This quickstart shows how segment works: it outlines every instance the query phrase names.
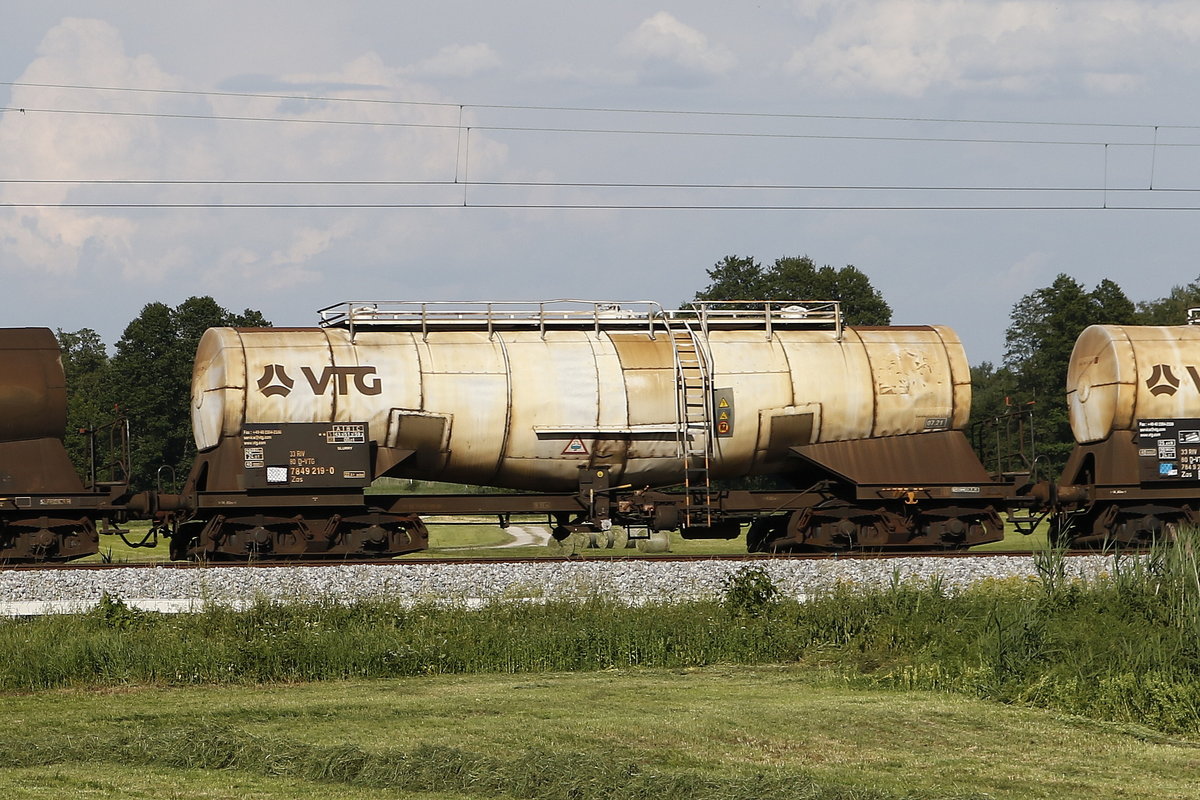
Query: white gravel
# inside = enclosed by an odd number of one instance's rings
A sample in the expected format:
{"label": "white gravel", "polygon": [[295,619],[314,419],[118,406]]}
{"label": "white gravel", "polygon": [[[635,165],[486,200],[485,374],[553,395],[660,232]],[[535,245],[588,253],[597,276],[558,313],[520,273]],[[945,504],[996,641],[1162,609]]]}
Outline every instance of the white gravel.
{"label": "white gravel", "polygon": [[[20,615],[84,610],[93,606],[104,593],[141,607],[170,611],[213,605],[243,607],[260,599],[282,602],[297,600],[351,602],[361,599],[399,598],[407,602],[437,601],[475,605],[497,599],[542,598],[572,598],[600,595],[634,603],[710,598],[721,594],[726,578],[746,566],[762,566],[785,595],[803,598],[843,584],[884,587],[896,580],[926,583],[936,579],[949,592],[984,579],[1036,577],[1033,557],[1022,557],[777,560],[738,562],[713,560],[684,562],[644,561],[558,561],[529,564],[479,564],[239,568],[139,569],[0,571],[0,615]],[[1110,556],[1077,556],[1066,559],[1068,577],[1089,577],[1112,569]]]}

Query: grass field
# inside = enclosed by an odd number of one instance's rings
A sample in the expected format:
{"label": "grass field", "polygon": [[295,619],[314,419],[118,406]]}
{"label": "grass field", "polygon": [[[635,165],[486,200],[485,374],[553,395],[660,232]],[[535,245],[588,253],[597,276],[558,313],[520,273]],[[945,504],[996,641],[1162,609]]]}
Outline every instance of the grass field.
{"label": "grass field", "polygon": [[685,670],[628,670],[578,674],[442,676],[384,681],[181,689],[134,688],[102,692],[59,691],[0,697],[5,767],[0,768],[0,792],[7,798],[109,797],[300,798],[448,797],[641,798],[1076,798],[1194,798],[1200,786],[1200,748],[1142,730],[941,694],[852,689],[813,667],[713,667]]}
{"label": "grass field", "polygon": [[180,616],[141,613],[109,600],[87,615],[0,622],[0,749],[0,797],[480,797],[750,800],[864,800],[972,798],[1194,798],[1200,788],[1200,533],[1180,544],[1113,565],[1112,573],[1084,581],[1068,578],[1061,554],[1043,554],[1035,581],[996,581],[949,593],[937,582],[898,582],[873,590],[842,585],[801,602],[773,595],[755,565],[742,570],[719,601],[629,607],[602,597],[535,603],[498,602],[479,609],[394,602],[259,604],[242,612],[222,608]]}

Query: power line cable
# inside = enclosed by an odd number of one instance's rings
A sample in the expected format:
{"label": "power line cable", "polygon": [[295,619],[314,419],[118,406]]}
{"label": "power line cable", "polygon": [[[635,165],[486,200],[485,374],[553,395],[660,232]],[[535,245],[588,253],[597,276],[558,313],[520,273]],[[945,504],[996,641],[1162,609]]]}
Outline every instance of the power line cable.
{"label": "power line cable", "polygon": [[[950,124],[973,124],[1133,129],[1157,129],[1200,130],[1200,125],[1179,125],[1156,123],[1077,122],[1038,120],[1017,120],[904,116],[847,115],[669,109],[473,103],[338,97],[323,95],[267,93],[125,87],[29,82],[0,81],[0,85],[15,87],[42,88],[238,98],[291,100],[407,106],[423,106],[449,108],[471,108],[501,110],[636,114],[672,116],[725,117],[756,119],[856,121]],[[387,86],[363,86],[362,90],[386,90]]]}
{"label": "power line cable", "polygon": [[0,203],[1,208],[193,210],[378,210],[423,209],[557,210],[616,211],[624,210],[643,211],[657,210],[666,211],[946,211],[1200,211],[1200,205],[1174,205],[1170,206],[1117,204],[1110,198],[1095,203],[1050,205],[939,205],[933,204],[911,205],[855,205],[822,203],[800,204],[745,204],[619,203],[492,203],[475,201],[435,203],[430,202],[394,203],[221,203],[204,202],[192,203],[113,203],[62,202],[58,203]]}
{"label": "power line cable", "polygon": [[874,184],[673,183],[557,181],[415,180],[360,180],[354,179],[326,180],[156,179],[43,179],[0,178],[0,185],[135,186],[245,186],[378,187],[383,188],[436,187],[559,188],[699,190],[794,191],[861,191],[1000,192],[1020,193],[1113,191],[1117,192],[1150,191],[1164,193],[1200,192],[1200,187],[1105,186],[1099,185],[1057,186],[923,185]]}
{"label": "power line cable", "polygon": [[[470,105],[432,102],[164,89],[0,82],[0,85],[97,91],[198,95],[439,107],[458,110],[458,119],[452,123],[300,118],[290,117],[55,108],[0,107],[0,113],[47,114],[383,127],[444,130],[469,135],[471,131],[597,135],[621,135],[942,144],[984,144],[1105,148],[1104,186],[1004,186],[837,184],[761,184],[709,182],[527,181],[417,180],[389,180],[85,179],[0,178],[1,185],[145,186],[299,186],[356,188],[379,187],[471,187],[656,190],[801,191],[951,192],[996,193],[1139,192],[1149,188],[1160,193],[1197,191],[1186,187],[1116,187],[1106,185],[1109,147],[1182,148],[1200,147],[1200,143],[1160,142],[1157,133],[1164,127],[1113,123],[1023,122],[1019,121],[753,113],[480,104]],[[971,137],[700,130],[670,130],[647,128],[464,124],[462,116],[464,108],[677,115],[783,119],[1031,125],[1082,128],[1122,128],[1152,131],[1154,141],[1136,142],[1031,138]],[[928,205],[849,206],[835,205],[638,204],[634,203],[577,204],[469,203],[465,198],[457,203],[4,203],[2,207],[113,208],[426,208],[461,207],[633,209],[637,208],[694,209],[935,209],[942,206]],[[962,208],[994,208],[1062,209],[1068,206],[1009,206],[966,206]]]}
{"label": "power line cable", "polygon": [[450,131],[485,131],[495,133],[541,133],[749,139],[825,141],[850,141],[908,143],[1009,144],[1042,146],[1091,147],[1198,148],[1200,143],[1113,142],[1100,140],[1070,140],[985,137],[910,136],[890,135],[791,133],[750,132],[746,131],[699,131],[622,128],[597,128],[553,126],[399,122],[368,120],[347,120],[215,114],[194,114],[163,112],[140,112],[81,109],[18,107],[1,107],[0,113],[72,115],[126,118],[168,119],[349,126],[391,128],[432,129]]}

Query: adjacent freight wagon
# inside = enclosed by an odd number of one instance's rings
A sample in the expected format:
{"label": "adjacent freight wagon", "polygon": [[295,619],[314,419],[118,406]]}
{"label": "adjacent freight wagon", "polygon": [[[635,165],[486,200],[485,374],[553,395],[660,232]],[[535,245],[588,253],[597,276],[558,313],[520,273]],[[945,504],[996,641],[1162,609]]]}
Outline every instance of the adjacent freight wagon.
{"label": "adjacent freight wagon", "polygon": [[0,466],[0,561],[70,560],[98,552],[97,521],[111,518],[125,502],[127,485],[123,479],[100,484],[93,479],[86,488],[71,461],[64,444],[67,414],[66,382],[58,343],[51,330],[44,328],[0,329]]}
{"label": "adjacent freight wagon", "polygon": [[1070,361],[1066,388],[1071,428],[1077,444],[1058,482],[1052,505],[1061,512],[1054,519],[1054,538],[1079,544],[1136,544],[1172,536],[1179,523],[1200,524],[1200,374],[1200,326],[1122,326],[1100,325],[1086,328],[1076,342]]}

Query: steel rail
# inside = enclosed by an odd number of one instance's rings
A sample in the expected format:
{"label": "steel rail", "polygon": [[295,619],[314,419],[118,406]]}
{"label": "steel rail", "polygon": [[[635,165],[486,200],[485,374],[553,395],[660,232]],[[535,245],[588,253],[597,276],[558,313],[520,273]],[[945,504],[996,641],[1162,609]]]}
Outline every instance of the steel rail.
{"label": "steel rail", "polygon": [[[483,556],[376,559],[321,559],[218,561],[168,561],[89,563],[0,564],[0,571],[63,570],[95,571],[117,569],[156,569],[179,570],[219,568],[265,568],[359,566],[378,566],[401,567],[411,565],[423,566],[501,564],[525,564],[579,562],[598,563],[639,561],[672,562],[724,561],[735,562],[882,560],[905,558],[939,558],[948,559],[1018,557],[1034,557],[1038,551],[944,551],[915,550],[904,552],[754,553],[740,554],[696,554],[582,555],[578,554],[523,557],[489,557]],[[1065,556],[1106,555],[1105,551],[1081,549],[1064,551]],[[1127,549],[1120,552],[1127,554],[1139,554],[1147,551],[1136,549]]]}

